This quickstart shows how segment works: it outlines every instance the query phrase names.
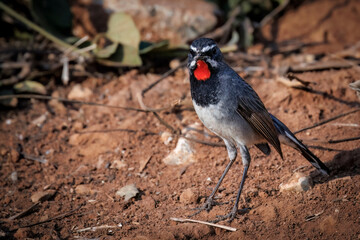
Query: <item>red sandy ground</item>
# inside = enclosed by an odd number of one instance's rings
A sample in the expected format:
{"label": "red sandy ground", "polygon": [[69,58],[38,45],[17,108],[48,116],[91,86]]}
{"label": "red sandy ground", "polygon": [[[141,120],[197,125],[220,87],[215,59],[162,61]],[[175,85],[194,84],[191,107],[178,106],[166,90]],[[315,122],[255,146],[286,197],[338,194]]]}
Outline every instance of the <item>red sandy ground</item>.
{"label": "red sandy ground", "polygon": [[[15,238],[58,239],[90,238],[113,239],[335,239],[360,239],[360,175],[360,148],[359,141],[331,144],[313,142],[308,145],[334,149],[328,150],[311,148],[313,152],[329,166],[332,171],[330,178],[321,177],[308,162],[292,149],[283,146],[284,161],[274,152],[267,158],[256,149],[251,147],[252,163],[239,207],[252,208],[248,213],[241,215],[230,224],[223,223],[238,229],[235,233],[198,224],[172,222],[169,217],[185,217],[193,212],[191,208],[198,206],[210,192],[228,162],[226,150],[222,147],[214,147],[196,144],[195,163],[185,166],[167,166],[161,161],[176,146],[176,139],[166,146],[158,134],[167,130],[152,114],[82,105],[66,105],[66,109],[56,109],[52,114],[47,102],[34,100],[26,109],[2,112],[0,119],[1,128],[0,143],[1,152],[0,179],[0,216],[3,220],[32,206],[30,195],[45,188],[58,190],[54,197],[44,202],[30,214],[17,220],[1,222],[0,227],[4,232],[62,214],[82,206],[81,209],[59,219],[13,232]],[[312,82],[311,88],[328,95],[311,93],[287,87],[273,80],[262,77],[247,79],[261,97],[268,109],[294,131],[339,114],[359,107],[359,100],[347,84],[359,79],[359,73],[354,69],[342,69],[296,74],[300,78]],[[304,52],[331,52],[340,50],[360,40],[358,28],[360,8],[358,1],[309,1],[298,9],[289,12],[279,20],[278,41],[299,37],[304,41],[323,41],[321,37],[327,30],[330,43],[304,49]],[[91,101],[113,105],[138,107],[136,94],[159,76],[150,74],[139,74],[134,70],[114,80],[88,79],[80,84],[93,90]],[[168,105],[181,98],[185,98],[184,104],[190,104],[189,86],[186,71],[179,71],[174,77],[170,77],[146,94],[144,101],[149,107],[158,108]],[[296,135],[301,139],[324,141],[360,136],[360,127],[339,126],[339,124],[359,124],[360,114],[356,113]],[[215,216],[228,213],[236,194],[242,171],[241,162],[239,158],[222,185],[219,201],[230,203],[215,207],[210,213],[204,212],[193,218],[203,220],[213,220]],[[296,169],[312,176],[315,185],[309,191],[302,193],[279,192],[279,185],[287,181]],[[199,121],[193,110],[177,112],[161,112],[160,116],[173,126],[181,128]],[[127,202],[114,195],[118,189],[134,182],[141,193]],[[44,164],[18,157],[15,150],[18,143],[22,143],[25,153],[36,156],[43,155],[49,150],[53,151],[46,155],[48,163]],[[105,225],[117,225],[121,223],[123,227],[81,232],[76,231],[84,228]],[[180,201],[180,195],[187,189],[195,194],[195,202]],[[41,128],[30,123],[36,118],[49,111],[47,119]],[[145,130],[158,133],[154,136],[141,131],[136,133],[113,131],[105,132],[112,129],[124,129]],[[74,190],[80,185],[90,187],[86,194],[80,194]],[[111,168],[115,160],[122,160],[126,165],[119,169]],[[12,182],[9,176],[14,170],[18,173],[18,181]],[[58,90],[61,96],[66,96],[72,86]],[[151,157],[142,173],[138,173],[141,165]],[[313,221],[306,221],[306,217],[319,214]],[[203,138],[207,141],[222,142],[215,138]],[[6,119],[12,119],[10,126],[5,123]]]}

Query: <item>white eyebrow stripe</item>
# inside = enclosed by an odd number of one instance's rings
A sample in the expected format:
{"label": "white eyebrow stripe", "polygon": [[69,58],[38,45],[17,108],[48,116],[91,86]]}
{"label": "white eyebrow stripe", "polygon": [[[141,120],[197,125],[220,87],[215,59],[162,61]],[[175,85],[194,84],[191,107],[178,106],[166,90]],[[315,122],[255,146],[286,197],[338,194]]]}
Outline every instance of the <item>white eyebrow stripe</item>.
{"label": "white eyebrow stripe", "polygon": [[192,50],[196,52],[198,51],[197,48],[196,48],[191,45],[190,48]]}
{"label": "white eyebrow stripe", "polygon": [[214,45],[207,46],[201,49],[201,53],[202,51],[203,53],[208,51],[216,47],[216,44],[212,44]]}

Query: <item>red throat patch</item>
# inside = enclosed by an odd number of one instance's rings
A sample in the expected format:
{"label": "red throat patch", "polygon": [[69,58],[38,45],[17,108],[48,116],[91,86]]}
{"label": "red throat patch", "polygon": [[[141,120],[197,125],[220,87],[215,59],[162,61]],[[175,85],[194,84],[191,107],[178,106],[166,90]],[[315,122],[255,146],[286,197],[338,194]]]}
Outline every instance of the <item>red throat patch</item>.
{"label": "red throat patch", "polygon": [[202,60],[198,60],[196,64],[197,64],[197,66],[194,72],[194,75],[197,80],[205,81],[209,79],[211,75],[211,73],[208,67],[207,63]]}

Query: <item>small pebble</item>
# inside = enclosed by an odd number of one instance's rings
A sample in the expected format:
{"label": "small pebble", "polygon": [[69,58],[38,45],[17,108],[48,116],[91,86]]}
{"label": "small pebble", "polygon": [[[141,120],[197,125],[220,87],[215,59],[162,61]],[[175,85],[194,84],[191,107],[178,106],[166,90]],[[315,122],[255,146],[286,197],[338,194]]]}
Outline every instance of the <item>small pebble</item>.
{"label": "small pebble", "polygon": [[47,190],[45,191],[41,191],[34,193],[31,197],[32,202],[34,203],[41,202],[45,201],[53,196],[56,192],[55,190]]}
{"label": "small pebble", "polygon": [[284,183],[280,184],[280,191],[300,192],[304,192],[310,189],[312,185],[312,180],[310,176],[306,175],[303,173],[298,172],[294,174],[287,183]]}
{"label": "small pebble", "polygon": [[16,182],[18,179],[18,175],[16,171],[13,171],[10,176],[10,179],[14,182]]}
{"label": "small pebble", "polygon": [[137,189],[135,184],[130,184],[123,187],[116,192],[116,196],[124,197],[124,200],[127,201],[132,198],[136,196],[139,192],[139,190]]}

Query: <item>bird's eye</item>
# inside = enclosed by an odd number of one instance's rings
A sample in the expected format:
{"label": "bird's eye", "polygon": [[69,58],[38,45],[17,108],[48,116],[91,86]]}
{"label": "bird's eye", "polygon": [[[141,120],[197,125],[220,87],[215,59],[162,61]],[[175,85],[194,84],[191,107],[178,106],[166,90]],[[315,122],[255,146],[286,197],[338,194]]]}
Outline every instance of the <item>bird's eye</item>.
{"label": "bird's eye", "polygon": [[195,51],[192,49],[190,49],[190,53],[191,55],[195,55]]}
{"label": "bird's eye", "polygon": [[216,54],[217,50],[215,47],[211,49],[211,54],[214,55]]}

